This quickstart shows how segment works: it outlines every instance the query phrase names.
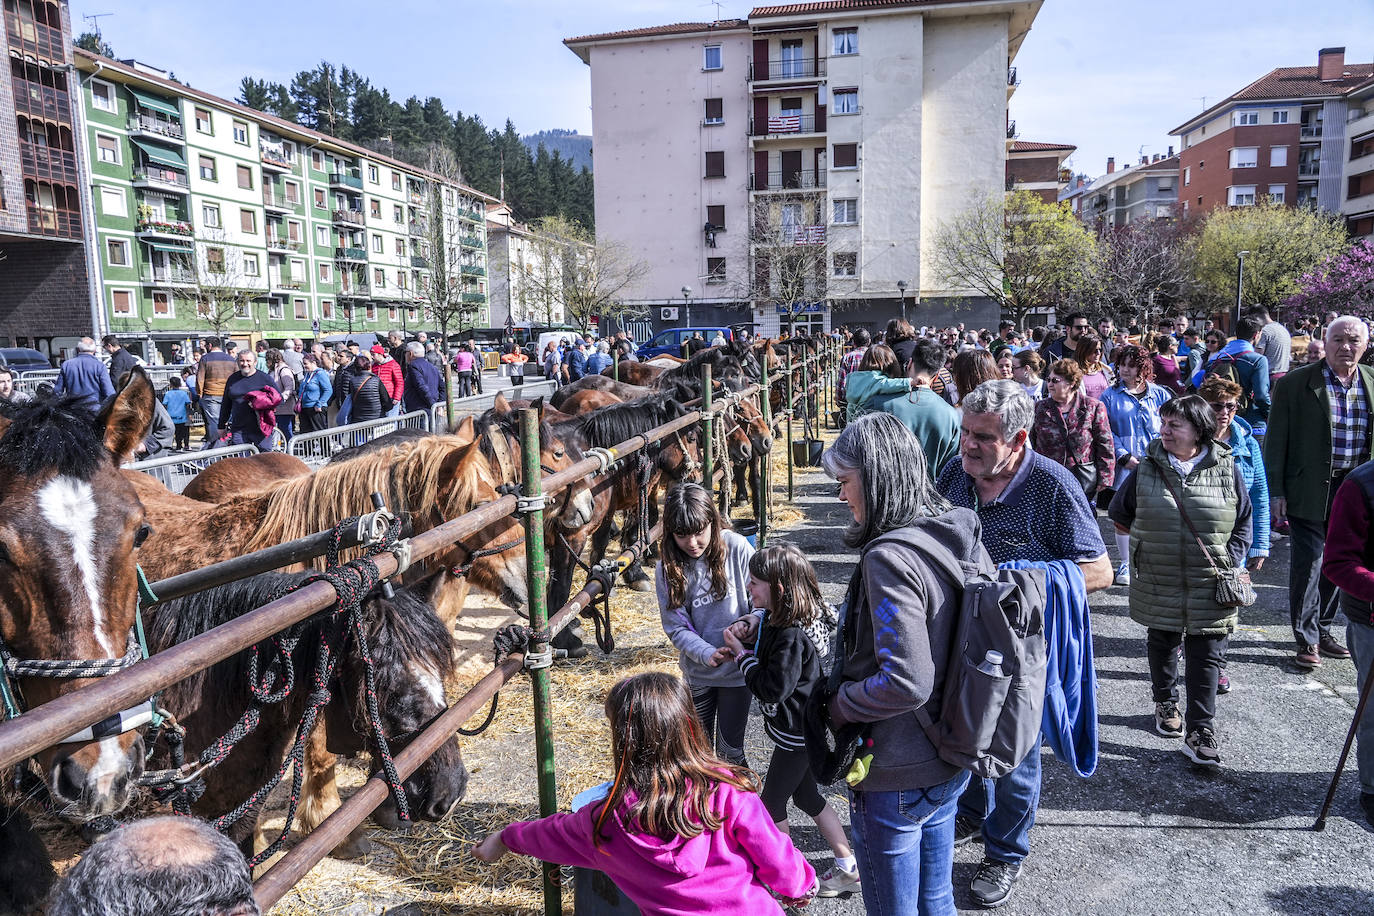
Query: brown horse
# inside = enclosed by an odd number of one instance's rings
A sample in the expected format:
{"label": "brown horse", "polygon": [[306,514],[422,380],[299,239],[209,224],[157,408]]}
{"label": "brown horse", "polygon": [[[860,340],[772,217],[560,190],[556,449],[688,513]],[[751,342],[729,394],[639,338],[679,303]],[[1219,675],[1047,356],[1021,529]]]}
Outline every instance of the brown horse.
{"label": "brown horse", "polygon": [[[24,661],[83,660],[132,663],[138,656],[134,629],[138,595],[135,552],[149,532],[141,502],[118,468],[143,440],[153,417],[154,390],[142,370],[138,368],[97,416],[76,399],[40,399],[22,405],[0,404],[0,603],[0,637],[11,656]],[[143,741],[137,729],[121,730],[122,719],[109,720],[89,733],[105,736],[65,741],[37,754],[42,776],[60,817],[79,824],[118,812],[127,805],[144,764]],[[24,671],[12,679],[17,702],[31,709],[86,685],[87,680],[66,680]]]}
{"label": "brown horse", "polygon": [[592,388],[610,392],[624,401],[652,394],[654,389],[646,386],[638,386],[616,381],[606,375],[588,375],[561,388],[549,398],[549,405],[561,411],[563,402],[577,392]]}
{"label": "brown horse", "polygon": [[[642,362],[629,362],[621,360],[619,364],[618,375],[618,380],[632,385],[643,386],[652,386],[655,381],[665,370],[659,367],[650,366]],[[600,374],[608,378],[616,379],[617,369],[613,366],[603,370]]]}
{"label": "brown horse", "polygon": [[609,405],[623,403],[625,399],[609,391],[593,389],[586,389],[577,392],[562,402],[559,409],[564,414],[574,416],[580,416]]}
{"label": "brown horse", "polygon": [[278,481],[308,475],[311,468],[297,457],[274,451],[223,459],[209,465],[195,476],[182,491],[182,496],[204,502],[216,503],[270,486]]}

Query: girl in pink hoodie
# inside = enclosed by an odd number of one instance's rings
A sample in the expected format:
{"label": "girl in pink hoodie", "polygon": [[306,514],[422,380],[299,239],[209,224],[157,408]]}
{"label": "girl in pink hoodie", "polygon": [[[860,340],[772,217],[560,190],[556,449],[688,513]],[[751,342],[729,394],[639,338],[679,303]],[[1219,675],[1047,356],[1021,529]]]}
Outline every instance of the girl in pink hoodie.
{"label": "girl in pink hoodie", "polygon": [[726,764],[712,754],[694,712],[691,696],[681,681],[671,674],[651,672],[624,679],[613,687],[606,700],[616,774],[606,799],[575,811],[510,825],[473,848],[475,857],[492,863],[508,852],[532,855],[545,861],[602,870],[646,916],[693,914],[728,916],[781,912],[779,901],[796,906],[806,904],[817,889],[815,871],[774,824],[757,794],[757,778],[750,770]]}

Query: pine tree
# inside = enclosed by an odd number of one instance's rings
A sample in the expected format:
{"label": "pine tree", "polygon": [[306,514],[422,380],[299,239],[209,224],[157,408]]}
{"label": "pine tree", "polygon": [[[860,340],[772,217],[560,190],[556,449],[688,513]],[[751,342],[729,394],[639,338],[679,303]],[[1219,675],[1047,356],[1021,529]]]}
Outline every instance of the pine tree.
{"label": "pine tree", "polygon": [[240,93],[236,100],[240,104],[261,111],[267,111],[271,97],[271,85],[267,81],[245,76],[240,82]]}

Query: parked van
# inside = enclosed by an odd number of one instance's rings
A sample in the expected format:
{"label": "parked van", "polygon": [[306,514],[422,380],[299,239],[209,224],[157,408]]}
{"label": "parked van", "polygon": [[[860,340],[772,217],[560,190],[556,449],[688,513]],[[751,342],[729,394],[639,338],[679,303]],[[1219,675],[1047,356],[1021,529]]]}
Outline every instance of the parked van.
{"label": "parked van", "polygon": [[662,331],[637,349],[636,354],[641,361],[665,354],[677,357],[682,357],[682,344],[699,333],[708,346],[713,338],[719,333],[727,340],[733,340],[734,335],[732,329],[727,327],[690,327],[688,328],[673,328]]}

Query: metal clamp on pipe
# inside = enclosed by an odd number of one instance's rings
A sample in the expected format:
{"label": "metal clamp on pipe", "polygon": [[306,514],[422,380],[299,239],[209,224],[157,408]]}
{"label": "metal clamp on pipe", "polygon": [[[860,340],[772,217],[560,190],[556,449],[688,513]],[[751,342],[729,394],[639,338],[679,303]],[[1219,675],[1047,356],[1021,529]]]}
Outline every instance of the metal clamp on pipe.
{"label": "metal clamp on pipe", "polygon": [[396,542],[391,549],[397,563],[397,568],[390,578],[395,578],[404,574],[410,567],[413,561],[411,540],[405,539]]}
{"label": "metal clamp on pipe", "polygon": [[584,451],[584,458],[595,459],[598,463],[598,468],[595,473],[600,474],[605,473],[616,460],[616,458],[612,450],[604,447],[594,447]]}
{"label": "metal clamp on pipe", "polygon": [[547,497],[542,493],[530,496],[521,495],[517,497],[516,513],[526,514],[544,509],[547,503]]}
{"label": "metal clamp on pipe", "polygon": [[524,655],[524,668],[528,671],[537,670],[552,667],[555,651],[546,641],[542,651],[536,651],[526,648]]}
{"label": "metal clamp on pipe", "polygon": [[359,516],[356,533],[357,541],[361,546],[370,547],[382,543],[391,527],[398,519],[386,508],[379,493],[375,493],[371,496],[375,511]]}

